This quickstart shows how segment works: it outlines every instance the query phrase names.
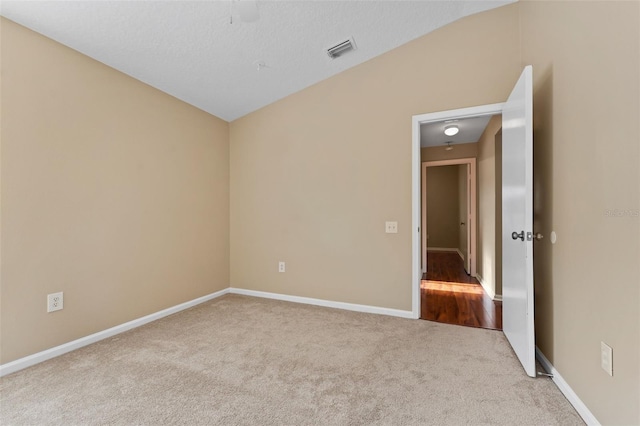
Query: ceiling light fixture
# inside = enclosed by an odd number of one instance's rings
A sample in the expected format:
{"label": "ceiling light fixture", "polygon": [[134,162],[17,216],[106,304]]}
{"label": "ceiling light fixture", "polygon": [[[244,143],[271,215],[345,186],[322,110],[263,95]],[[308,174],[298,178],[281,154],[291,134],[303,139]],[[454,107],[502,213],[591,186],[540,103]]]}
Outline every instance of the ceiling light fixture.
{"label": "ceiling light fixture", "polygon": [[447,147],[445,149],[446,151],[450,151],[454,149],[451,145],[452,143],[452,141],[448,141],[447,143],[446,141]]}
{"label": "ceiling light fixture", "polygon": [[445,126],[444,130],[444,134],[448,136],[452,136],[456,135],[459,131],[459,127],[457,125],[453,124],[454,125],[449,125]]}

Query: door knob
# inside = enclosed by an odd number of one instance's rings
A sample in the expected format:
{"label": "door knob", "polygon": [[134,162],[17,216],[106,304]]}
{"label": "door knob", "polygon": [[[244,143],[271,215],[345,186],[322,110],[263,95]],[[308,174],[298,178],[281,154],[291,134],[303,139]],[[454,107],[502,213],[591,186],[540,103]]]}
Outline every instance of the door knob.
{"label": "door knob", "polygon": [[524,241],[524,231],[522,231],[519,233],[515,232],[512,232],[511,236],[513,240],[522,239],[520,240]]}

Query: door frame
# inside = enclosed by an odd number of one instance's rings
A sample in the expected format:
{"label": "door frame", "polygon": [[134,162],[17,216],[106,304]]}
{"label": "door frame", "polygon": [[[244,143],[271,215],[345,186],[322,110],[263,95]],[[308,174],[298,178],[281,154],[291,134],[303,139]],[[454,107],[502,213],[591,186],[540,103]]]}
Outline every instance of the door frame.
{"label": "door frame", "polygon": [[422,273],[426,272],[427,258],[427,240],[426,236],[427,222],[426,175],[427,167],[433,167],[453,165],[467,165],[470,178],[466,185],[467,191],[466,197],[468,201],[467,224],[467,252],[465,255],[470,257],[470,261],[469,272],[472,277],[476,277],[477,243],[477,207],[476,158],[462,158],[456,159],[432,161],[422,162],[421,173],[421,229],[426,231],[421,233]]}
{"label": "door frame", "polygon": [[412,231],[412,317],[416,319],[420,318],[420,284],[422,275],[420,250],[421,252],[421,204],[420,200],[421,190],[421,173],[420,128],[421,124],[454,119],[459,119],[482,116],[501,114],[503,109],[503,103],[497,103],[472,107],[414,115],[412,121]]}

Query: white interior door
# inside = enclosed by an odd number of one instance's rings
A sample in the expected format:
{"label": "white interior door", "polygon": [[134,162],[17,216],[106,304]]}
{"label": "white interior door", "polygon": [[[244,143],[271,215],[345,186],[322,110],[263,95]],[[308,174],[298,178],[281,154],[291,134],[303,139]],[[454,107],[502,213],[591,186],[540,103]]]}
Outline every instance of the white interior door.
{"label": "white interior door", "polygon": [[533,169],[533,134],[532,111],[533,107],[532,80],[532,66],[526,66],[503,108],[502,129],[503,142],[502,179],[502,212],[503,226],[502,231],[503,251],[503,331],[528,375],[535,378],[535,350],[533,260],[532,222],[533,218]]}
{"label": "white interior door", "polygon": [[458,189],[459,203],[459,220],[460,224],[459,231],[459,247],[464,257],[464,269],[467,274],[471,274],[471,245],[470,236],[471,220],[470,211],[471,207],[470,186],[469,180],[470,176],[470,164],[464,164],[459,166],[458,171],[459,185]]}
{"label": "white interior door", "polygon": [[475,271],[472,271],[472,245],[471,230],[476,228],[472,224],[473,217],[472,210],[475,206],[472,200],[471,191],[472,180],[471,179],[471,164],[466,164],[466,207],[467,205],[466,214],[466,245],[467,249],[466,256],[466,265],[465,269],[468,274],[474,275]]}
{"label": "white interior door", "polygon": [[457,167],[458,179],[458,221],[460,224],[458,227],[458,249],[463,259],[463,264],[465,272],[468,274],[470,273],[469,264],[469,243],[468,238],[469,234],[467,231],[469,227],[469,209],[468,207],[469,203],[467,179],[469,179],[468,164],[462,164]]}

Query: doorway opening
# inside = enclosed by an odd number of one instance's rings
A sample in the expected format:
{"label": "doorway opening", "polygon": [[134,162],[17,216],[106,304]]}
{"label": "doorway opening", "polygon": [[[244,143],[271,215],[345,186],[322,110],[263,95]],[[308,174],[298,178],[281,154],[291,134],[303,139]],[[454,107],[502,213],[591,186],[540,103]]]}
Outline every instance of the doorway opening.
{"label": "doorway opening", "polygon": [[[502,125],[501,114],[435,122],[421,125],[421,208],[422,224],[421,247],[423,276],[421,282],[421,319],[467,326],[501,330],[502,326],[502,305],[496,289],[495,277],[496,263],[499,254],[496,250],[495,232],[498,216],[495,210],[495,137]],[[444,134],[453,122],[459,132],[454,136]]]}
{"label": "doorway opening", "polygon": [[[421,227],[424,231],[421,236],[421,258],[423,275],[421,281],[421,319],[460,325],[501,330],[502,326],[502,306],[500,301],[494,301],[478,280],[476,263],[478,259],[477,183],[476,157],[434,161],[423,161],[421,173]],[[487,143],[496,125],[495,120],[489,125],[489,119],[480,122],[474,132],[468,124],[464,130],[472,140],[484,136],[483,144]],[[423,160],[441,153],[442,147],[423,148]],[[448,152],[452,157],[456,154]]]}
{"label": "doorway opening", "polygon": [[420,295],[421,274],[420,253],[421,230],[420,225],[420,126],[425,123],[486,115],[502,114],[502,214],[502,269],[503,315],[503,332],[529,377],[536,377],[535,354],[534,287],[533,260],[533,242],[540,239],[542,235],[533,231],[533,69],[531,65],[526,65],[506,101],[502,104],[495,104],[412,116],[412,125],[412,316],[417,319],[421,312]]}
{"label": "doorway opening", "polygon": [[434,251],[457,252],[463,261],[463,267],[467,274],[476,277],[477,247],[476,241],[477,231],[477,190],[476,157],[434,161],[423,161],[421,171],[421,226],[423,230],[421,237],[421,262],[423,275],[427,270],[427,263],[428,251]]}
{"label": "doorway opening", "polygon": [[[478,268],[482,269],[483,258],[478,254],[477,163],[477,151],[465,156],[472,144],[476,146],[491,117],[502,114],[502,103],[414,116],[414,184],[417,173],[419,185],[414,186],[414,217],[418,231],[414,240],[414,270],[413,303],[414,317],[486,328],[501,328],[501,304],[492,300],[496,293],[489,296],[479,281]],[[465,120],[480,127],[479,134],[470,137],[468,132],[455,138],[443,135],[442,129],[454,125],[463,129]],[[435,158],[424,158],[422,147],[425,135],[432,138],[431,144],[438,154]],[[434,183],[441,186],[434,196],[427,191]],[[453,212],[443,213],[447,203],[455,205]],[[449,228],[449,236],[441,235]],[[420,204],[415,205],[416,197]]]}

